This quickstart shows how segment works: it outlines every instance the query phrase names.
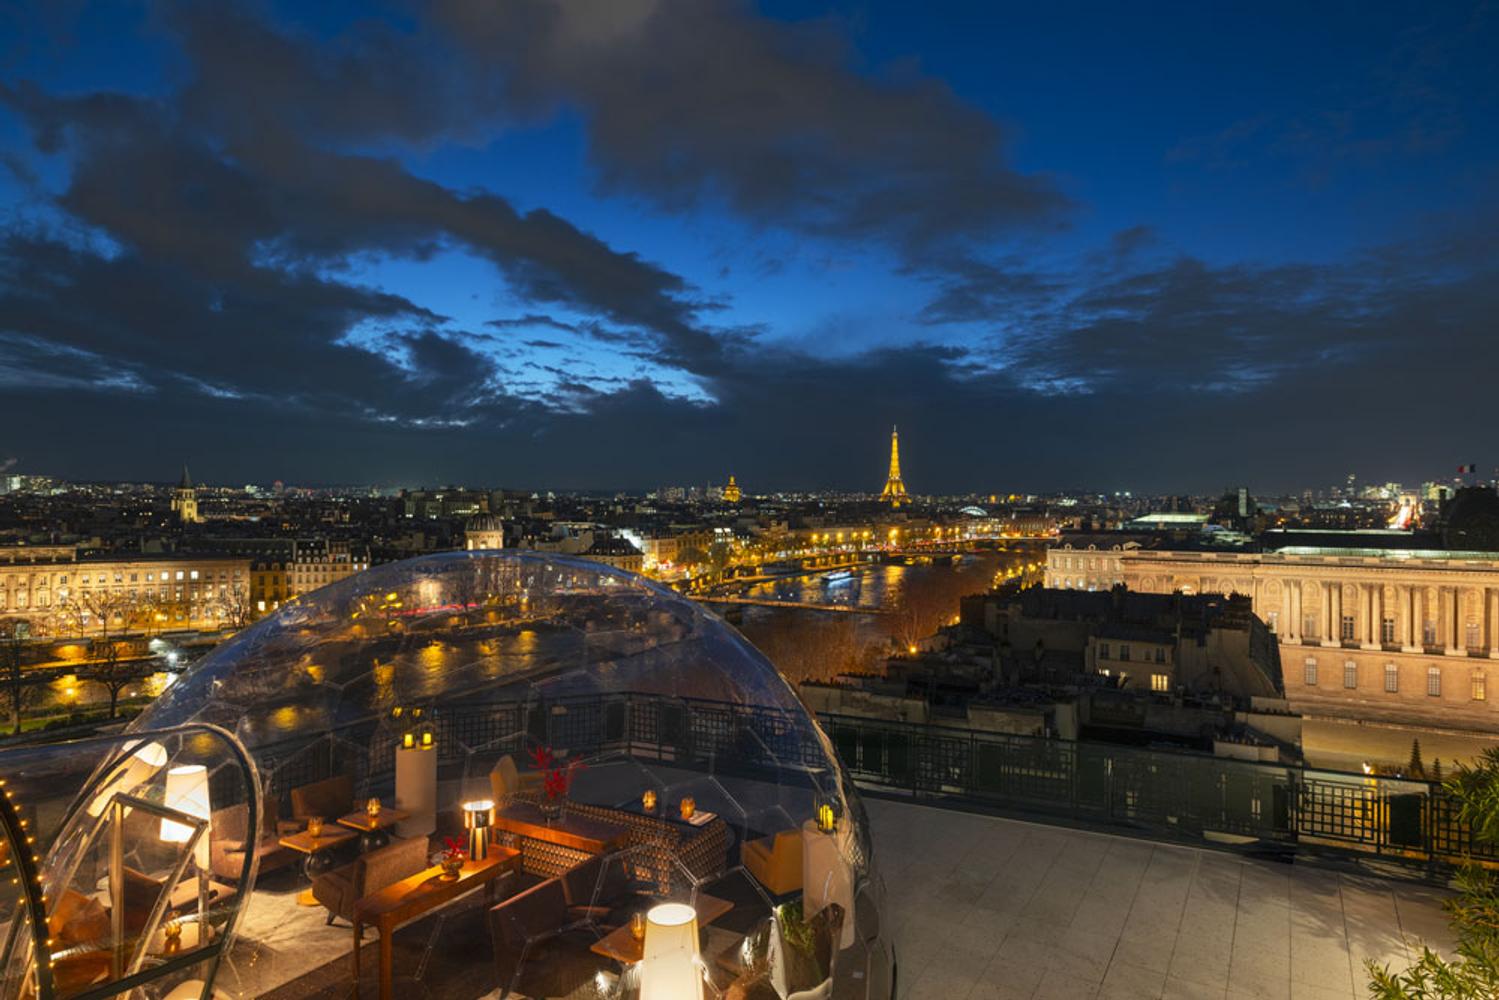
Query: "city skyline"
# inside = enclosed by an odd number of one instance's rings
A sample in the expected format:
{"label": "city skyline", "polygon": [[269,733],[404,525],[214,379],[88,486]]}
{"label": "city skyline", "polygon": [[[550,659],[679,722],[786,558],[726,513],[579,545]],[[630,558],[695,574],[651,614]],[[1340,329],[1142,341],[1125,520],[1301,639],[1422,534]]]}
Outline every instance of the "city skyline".
{"label": "city skyline", "polygon": [[1497,17],[1486,7],[1159,11],[1147,14],[1093,5],[1054,13],[949,3],[916,20],[909,8],[878,2],[493,4],[448,0],[415,11],[393,5],[21,5],[5,16],[0,88],[0,466],[72,479],[165,478],[186,459],[209,482],[481,482],[567,489],[634,489],[737,477],[745,489],[879,490],[888,447],[879,429],[900,425],[909,488],[923,496],[1013,487],[1201,494],[1243,481],[1264,492],[1297,491],[1359,469],[1411,484],[1485,456],[1498,284],[1495,114]]}

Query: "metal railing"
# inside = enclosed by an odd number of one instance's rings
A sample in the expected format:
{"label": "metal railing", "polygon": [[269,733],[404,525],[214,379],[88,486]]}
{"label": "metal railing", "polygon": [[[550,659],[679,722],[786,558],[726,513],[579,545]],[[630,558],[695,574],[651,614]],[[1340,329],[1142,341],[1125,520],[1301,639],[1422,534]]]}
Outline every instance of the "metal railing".
{"label": "metal railing", "polygon": [[863,786],[926,800],[953,800],[1128,827],[1159,836],[1312,844],[1327,849],[1387,855],[1422,861],[1499,860],[1499,846],[1475,841],[1457,818],[1456,802],[1440,783],[1236,760],[1200,754],[1152,750],[827,714],[818,716],[851,776]]}
{"label": "metal railing", "polygon": [[[930,804],[974,804],[1125,828],[1164,838],[1317,845],[1322,850],[1377,854],[1427,862],[1499,861],[1499,846],[1474,841],[1460,821],[1451,795],[1438,783],[1154,750],[821,713],[817,718],[851,779],[868,789],[913,797]],[[544,744],[578,757],[618,751],[687,768],[750,772],[766,768],[822,770],[827,762],[819,738],[795,711],[705,700],[622,693],[589,697],[438,708],[431,716],[441,766],[449,773],[487,768],[501,755]],[[371,720],[321,737],[260,746],[254,752],[274,796],[336,773],[353,776],[359,788],[374,793],[392,781],[397,732]]]}

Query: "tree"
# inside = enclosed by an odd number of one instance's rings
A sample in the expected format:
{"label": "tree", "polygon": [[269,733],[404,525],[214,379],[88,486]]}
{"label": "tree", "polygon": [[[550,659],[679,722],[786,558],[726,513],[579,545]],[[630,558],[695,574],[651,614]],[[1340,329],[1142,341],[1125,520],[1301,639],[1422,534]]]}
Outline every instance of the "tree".
{"label": "tree", "polygon": [[[1405,972],[1392,973],[1389,968],[1366,960],[1371,995],[1377,1000],[1480,1000],[1499,996],[1499,875],[1472,863],[1461,868],[1456,878],[1457,895],[1443,902],[1458,940],[1457,956],[1451,963],[1424,946],[1421,958]],[[1499,843],[1499,748],[1487,748],[1473,765],[1459,763],[1444,787],[1454,800],[1458,821],[1468,827],[1474,840],[1491,844]]]}
{"label": "tree", "polygon": [[24,676],[24,663],[26,655],[29,623],[22,619],[0,620],[0,673],[9,691],[11,731],[15,734],[21,733],[22,716],[27,704],[35,698],[36,686],[26,684]]}
{"label": "tree", "polygon": [[109,695],[109,719],[116,716],[119,697],[125,687],[139,678],[139,669],[133,660],[122,660],[118,642],[108,639],[91,643],[89,665],[85,674],[86,678],[104,687]]}
{"label": "tree", "polygon": [[1425,769],[1420,747],[1419,739],[1413,739],[1410,756],[1406,769],[1408,777],[1421,778],[1425,776]]}

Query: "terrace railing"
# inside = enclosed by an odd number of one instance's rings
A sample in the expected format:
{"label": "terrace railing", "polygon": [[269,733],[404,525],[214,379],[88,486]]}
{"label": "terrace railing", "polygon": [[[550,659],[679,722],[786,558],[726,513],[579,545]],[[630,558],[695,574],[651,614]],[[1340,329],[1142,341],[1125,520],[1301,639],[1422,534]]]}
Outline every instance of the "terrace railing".
{"label": "terrace railing", "polygon": [[[818,718],[850,777],[866,788],[940,804],[972,804],[1122,827],[1159,837],[1317,846],[1320,850],[1376,854],[1426,862],[1456,862],[1467,858],[1499,862],[1499,847],[1475,841],[1457,818],[1455,803],[1439,783],[1245,761],[1195,754],[825,714]],[[448,773],[490,766],[499,755],[545,744],[577,757],[624,751],[646,759],[727,773],[790,768],[820,769],[826,761],[816,736],[795,714],[784,710],[697,699],[621,693],[593,697],[446,707],[430,714],[441,767]],[[362,789],[379,790],[392,780],[397,733],[367,721],[313,740],[288,741],[253,749],[274,795],[336,773],[351,774]]]}
{"label": "terrace railing", "polygon": [[954,800],[1129,827],[1160,836],[1309,844],[1330,850],[1380,854],[1431,862],[1499,861],[1499,846],[1473,841],[1469,830],[1458,821],[1455,801],[1440,783],[1244,761],[1199,754],[1163,751],[836,715],[818,716],[850,775],[863,786],[926,800]]}

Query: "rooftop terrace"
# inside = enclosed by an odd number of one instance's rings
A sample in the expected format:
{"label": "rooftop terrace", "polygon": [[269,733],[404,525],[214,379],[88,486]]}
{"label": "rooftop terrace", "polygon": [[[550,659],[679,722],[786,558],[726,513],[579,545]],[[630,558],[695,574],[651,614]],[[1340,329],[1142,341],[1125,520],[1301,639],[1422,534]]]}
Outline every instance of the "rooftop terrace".
{"label": "rooftop terrace", "polygon": [[[1453,946],[1437,888],[1417,882],[1303,865],[1247,860],[1238,855],[884,800],[867,802],[877,854],[889,890],[886,914],[899,963],[899,997],[1004,1000],[1015,998],[1142,998],[1342,1000],[1365,996],[1365,958],[1401,968],[1418,956],[1422,942],[1445,952]],[[220,974],[218,987],[239,996],[334,998],[349,995],[349,928],[324,926],[320,910],[299,910],[289,889],[256,893],[236,947]],[[395,973],[403,996],[496,997],[486,955],[460,969],[453,953],[464,950],[465,905],[399,931]],[[375,944],[366,941],[362,992],[374,993]],[[445,962],[455,966],[435,980],[432,968]],[[594,996],[588,985],[567,996]]]}

